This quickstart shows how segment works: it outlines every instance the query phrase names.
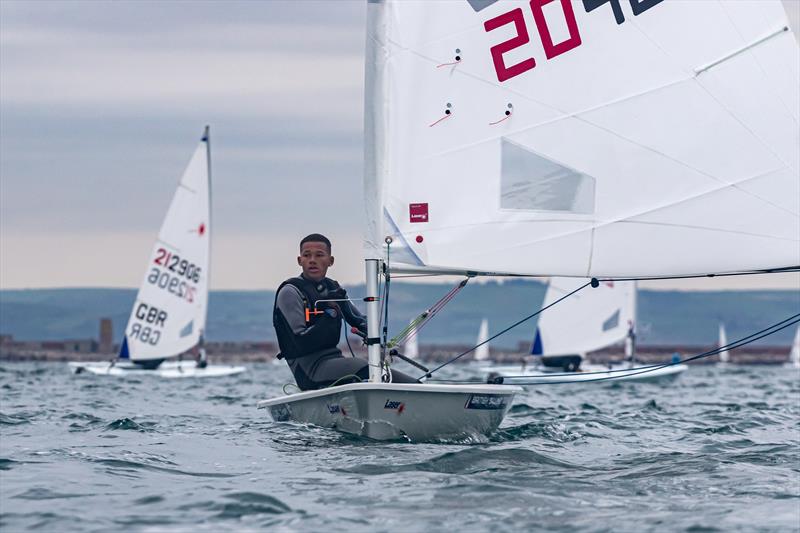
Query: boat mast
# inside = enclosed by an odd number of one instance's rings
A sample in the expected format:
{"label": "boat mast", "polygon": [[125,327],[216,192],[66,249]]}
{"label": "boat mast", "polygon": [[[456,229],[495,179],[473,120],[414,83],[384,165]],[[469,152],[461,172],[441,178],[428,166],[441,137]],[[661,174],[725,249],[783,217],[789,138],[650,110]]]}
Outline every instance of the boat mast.
{"label": "boat mast", "polygon": [[364,136],[365,142],[364,194],[366,217],[365,239],[366,243],[365,254],[368,362],[369,366],[369,382],[376,383],[382,382],[382,369],[380,335],[380,308],[378,278],[385,235],[381,232],[383,183],[387,173],[387,113],[386,64],[388,57],[388,6],[383,2],[371,2],[367,3],[367,24],[365,54]]}
{"label": "boat mast", "polygon": [[[211,237],[211,162],[210,139],[210,128],[207,124],[204,130],[204,134],[202,138],[206,145],[207,175],[208,221],[207,219],[208,242],[208,262],[206,268],[206,281],[207,287],[210,291]],[[199,357],[198,366],[206,366],[207,362],[207,357],[204,342],[204,331],[201,330],[199,340]],[[207,320],[207,316],[208,302],[206,302],[204,309],[204,316],[203,323],[205,327]]]}
{"label": "boat mast", "polygon": [[380,309],[380,304],[378,292],[378,271],[379,259],[365,259],[366,281],[367,332],[368,359],[369,367],[369,381],[373,383],[380,383],[382,374],[381,357],[381,350],[379,333]]}

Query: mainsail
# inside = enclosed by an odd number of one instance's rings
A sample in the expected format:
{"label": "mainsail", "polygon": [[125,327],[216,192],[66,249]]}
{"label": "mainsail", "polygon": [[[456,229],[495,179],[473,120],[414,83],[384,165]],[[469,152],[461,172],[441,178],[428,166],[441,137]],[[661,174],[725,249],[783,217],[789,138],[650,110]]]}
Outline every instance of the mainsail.
{"label": "mainsail", "polygon": [[[636,309],[636,282],[605,281],[596,288],[587,288],[560,302],[542,313],[537,327],[538,349],[534,350],[535,354],[549,356],[578,354],[582,355],[626,340],[635,323]],[[584,284],[584,280],[554,277],[550,280],[543,305],[545,307],[555,302]]]}
{"label": "mainsail", "polygon": [[368,8],[365,117],[366,145],[367,258],[386,258],[385,239],[391,236],[390,267],[416,270],[616,278],[697,275],[791,268],[800,265],[800,64],[798,45],[780,1],[540,0],[529,1],[457,0],[446,2],[371,0]]}
{"label": "mainsail", "polygon": [[179,183],[151,254],[146,272],[135,301],[127,326],[120,356],[137,361],[160,359],[178,355],[198,344],[205,328],[207,307],[210,237],[210,172],[208,127],[194,153]]}

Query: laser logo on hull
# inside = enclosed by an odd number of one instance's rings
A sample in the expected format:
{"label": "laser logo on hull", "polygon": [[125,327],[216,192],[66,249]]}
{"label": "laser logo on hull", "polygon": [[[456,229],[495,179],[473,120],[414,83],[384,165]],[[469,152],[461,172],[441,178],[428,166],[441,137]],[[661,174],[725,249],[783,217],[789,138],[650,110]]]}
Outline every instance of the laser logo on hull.
{"label": "laser logo on hull", "polygon": [[404,411],[405,407],[403,402],[398,401],[394,401],[388,398],[384,405],[384,409],[392,410],[396,410],[400,415]]}

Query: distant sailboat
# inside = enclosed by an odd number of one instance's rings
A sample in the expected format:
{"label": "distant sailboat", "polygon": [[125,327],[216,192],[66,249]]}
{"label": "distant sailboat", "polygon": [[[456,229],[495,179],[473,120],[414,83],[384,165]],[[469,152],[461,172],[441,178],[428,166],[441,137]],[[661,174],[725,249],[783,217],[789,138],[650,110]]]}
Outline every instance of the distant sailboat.
{"label": "distant sailboat", "polygon": [[[121,346],[118,360],[110,362],[70,362],[69,366],[74,372],[121,376],[128,375],[152,375],[171,378],[184,377],[207,377],[237,374],[247,370],[242,366],[208,365],[203,344],[207,313],[210,246],[210,155],[209,132],[207,128],[180,181],[151,253],[147,269],[132,309]],[[165,361],[185,353],[195,348],[199,352],[197,361]]]}
{"label": "distant sailboat", "polygon": [[[718,348],[722,348],[728,344],[726,332],[724,325],[721,321],[719,324],[718,339]],[[719,364],[726,365],[730,363],[730,353],[726,347],[719,352]]]}
{"label": "distant sailboat", "polygon": [[[636,283],[631,281],[601,282],[597,288],[589,288],[561,302],[542,313],[535,336],[531,352],[536,361],[536,366],[527,370],[512,366],[488,367],[484,369],[510,378],[558,373],[563,381],[582,381],[605,376],[628,380],[651,380],[668,377],[674,377],[688,369],[686,365],[672,365],[643,372],[635,364]],[[609,366],[583,364],[587,353],[623,343],[626,363]],[[585,282],[579,279],[554,277],[550,279],[543,306],[552,304]]]}
{"label": "distant sailboat", "polygon": [[789,356],[789,360],[784,366],[797,369],[800,369],[800,327],[798,327],[795,334]]}
{"label": "distant sailboat", "polygon": [[[625,341],[628,359],[632,358],[634,349],[632,333],[636,315],[636,282],[617,282],[609,281],[600,283],[599,287],[586,290],[542,313],[537,330],[538,346],[532,347],[532,354],[539,359],[542,366],[573,372],[579,368],[587,353]],[[579,279],[554,277],[549,282],[543,306],[552,304],[585,282]]]}
{"label": "distant sailboat", "polygon": [[488,319],[484,318],[481,322],[476,343],[477,347],[474,353],[474,360],[479,361],[488,361],[490,354],[489,343],[487,342],[489,338],[488,323]]}

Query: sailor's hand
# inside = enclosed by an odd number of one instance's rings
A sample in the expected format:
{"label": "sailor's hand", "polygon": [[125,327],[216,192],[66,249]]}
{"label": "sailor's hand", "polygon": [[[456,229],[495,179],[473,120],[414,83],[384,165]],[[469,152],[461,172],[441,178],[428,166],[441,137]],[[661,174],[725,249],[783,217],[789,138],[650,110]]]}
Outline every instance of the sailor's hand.
{"label": "sailor's hand", "polygon": [[365,321],[364,323],[353,326],[354,334],[357,330],[361,336],[366,337],[367,333],[367,325]]}
{"label": "sailor's hand", "polygon": [[[338,304],[334,302],[327,301],[327,297],[324,301],[317,302],[317,308],[321,311],[331,311],[331,310],[335,311],[334,316],[341,313],[342,311]],[[332,313],[328,313],[329,315]],[[329,298],[333,299],[332,297]]]}
{"label": "sailor's hand", "polygon": [[360,337],[365,340],[366,340],[367,336],[367,332],[360,329],[358,327],[352,326],[350,330],[351,332],[352,333]]}

